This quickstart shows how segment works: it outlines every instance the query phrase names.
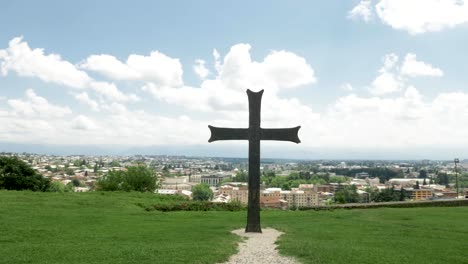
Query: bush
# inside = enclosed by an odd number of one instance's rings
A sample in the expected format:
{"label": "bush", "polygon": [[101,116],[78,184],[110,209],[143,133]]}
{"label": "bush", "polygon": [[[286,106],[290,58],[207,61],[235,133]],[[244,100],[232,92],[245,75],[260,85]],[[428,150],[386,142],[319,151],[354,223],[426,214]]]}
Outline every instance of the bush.
{"label": "bush", "polygon": [[193,200],[198,201],[208,201],[212,199],[213,199],[213,192],[207,184],[203,183],[197,185],[192,188],[192,194]]}
{"label": "bush", "polygon": [[439,200],[411,202],[387,202],[377,203],[355,204],[334,205],[328,206],[320,206],[304,207],[300,207],[299,210],[322,210],[345,209],[361,209],[384,208],[403,208],[426,207],[449,207],[468,206],[468,199],[460,199],[458,200]]}
{"label": "bush", "polygon": [[105,176],[104,176],[97,181],[96,186],[97,190],[102,191],[127,191],[150,192],[154,192],[158,186],[158,179],[156,175],[154,170],[145,166],[132,166],[127,168],[127,171],[111,171]]}
{"label": "bush", "polygon": [[154,210],[166,212],[175,211],[239,211],[244,210],[247,208],[238,201],[234,201],[226,203],[218,203],[203,201],[190,201],[179,201],[166,203],[162,203],[154,204],[150,206],[145,208],[146,211],[154,211]]}
{"label": "bush", "polygon": [[51,183],[48,190],[50,192],[57,192],[61,193],[66,192],[72,192],[74,191],[74,187],[72,184],[68,184],[66,185],[59,181],[55,181]]}
{"label": "bush", "polygon": [[49,188],[50,184],[50,180],[46,178],[39,174],[26,163],[16,157],[6,157],[2,156],[4,157],[0,157],[0,189],[15,190],[24,190],[41,191],[45,191]]}

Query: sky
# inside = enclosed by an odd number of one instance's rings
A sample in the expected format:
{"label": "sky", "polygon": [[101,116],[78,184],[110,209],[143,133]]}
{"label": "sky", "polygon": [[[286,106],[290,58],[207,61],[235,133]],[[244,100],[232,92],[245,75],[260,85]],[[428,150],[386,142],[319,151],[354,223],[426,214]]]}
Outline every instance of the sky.
{"label": "sky", "polygon": [[467,70],[468,24],[468,3],[463,0],[361,0],[295,1],[73,1],[0,1],[0,151],[81,154],[172,154],[206,156],[247,157],[247,142],[237,141],[208,143],[210,125],[221,127],[248,127],[248,106],[246,90],[264,91],[262,102],[262,128],[300,127],[300,144],[285,142],[262,142],[262,156],[277,158],[328,159],[447,159],[468,157],[468,77]]}

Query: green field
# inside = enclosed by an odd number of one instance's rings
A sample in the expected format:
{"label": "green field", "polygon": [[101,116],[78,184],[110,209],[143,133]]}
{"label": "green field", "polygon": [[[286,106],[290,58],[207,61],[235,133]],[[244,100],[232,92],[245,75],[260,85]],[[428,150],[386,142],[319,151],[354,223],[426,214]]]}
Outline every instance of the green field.
{"label": "green field", "polygon": [[[147,212],[141,206],[157,202],[158,197],[150,194],[130,193],[44,193],[0,191],[0,263],[214,263],[223,261],[236,252],[236,243],[240,240],[229,231],[245,226],[245,212],[176,212],[164,213],[156,211]],[[395,209],[388,208],[360,210],[308,211],[282,211],[270,210],[262,212],[263,227],[272,227],[285,232],[279,242],[280,253],[297,257],[304,263],[468,263],[468,207],[415,208]]]}

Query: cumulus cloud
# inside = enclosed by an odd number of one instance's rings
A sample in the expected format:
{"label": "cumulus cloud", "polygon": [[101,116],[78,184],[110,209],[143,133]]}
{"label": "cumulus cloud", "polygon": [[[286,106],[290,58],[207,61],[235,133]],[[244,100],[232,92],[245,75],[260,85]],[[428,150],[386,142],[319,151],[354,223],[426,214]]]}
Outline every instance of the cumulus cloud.
{"label": "cumulus cloud", "polygon": [[[436,140],[438,144],[453,146],[460,144],[468,144],[468,128],[460,120],[468,119],[468,94],[462,92],[442,93],[433,98],[427,98],[409,81],[420,76],[443,76],[442,70],[417,58],[415,54],[407,53],[401,61],[395,53],[386,54],[375,76],[370,76],[370,95],[357,95],[351,83],[344,83],[342,87],[347,93],[318,112],[299,98],[285,98],[286,90],[301,87],[305,89],[318,81],[311,64],[302,57],[289,51],[271,51],[261,60],[252,60],[249,44],[234,45],[224,56],[213,50],[215,70],[204,78],[199,87],[184,86],[181,70],[169,70],[158,77],[143,74],[143,70],[134,65],[143,65],[156,55],[144,56],[138,55],[145,63],[128,59],[124,63],[113,57],[90,57],[84,62],[95,71],[117,80],[130,80],[137,81],[142,90],[153,97],[158,103],[167,102],[172,107],[182,107],[192,110],[189,117],[184,115],[153,113],[128,106],[124,103],[140,100],[138,96],[121,92],[114,83],[91,79],[82,87],[88,90],[72,91],[71,93],[77,101],[101,112],[92,118],[79,113],[74,116],[68,107],[53,104],[30,89],[23,98],[7,99],[4,107],[0,104],[0,138],[13,142],[32,142],[62,144],[119,144],[133,146],[143,146],[163,144],[204,144],[210,135],[206,124],[231,127],[248,127],[248,105],[245,90],[249,88],[255,91],[265,89],[262,104],[262,127],[284,127],[302,125],[300,132],[301,148],[322,147],[390,148],[406,146],[431,145]],[[11,53],[0,49],[0,62],[4,63]],[[10,71],[16,71],[14,67],[1,65]],[[32,71],[34,76],[41,78],[38,71]],[[105,72],[105,65],[115,65]],[[53,79],[49,76],[50,81],[59,83],[58,79]],[[168,58],[173,62],[177,59]]]}
{"label": "cumulus cloud", "polygon": [[91,78],[84,72],[76,69],[74,65],[64,60],[57,54],[53,54],[45,55],[43,49],[31,49],[28,44],[22,40],[22,37],[13,38],[9,43],[9,47],[3,50],[0,50],[0,67],[1,73],[5,76],[11,71],[16,72],[19,76],[36,77],[46,82],[52,82],[74,88],[84,88],[91,82]]}
{"label": "cumulus cloud", "polygon": [[377,13],[383,23],[387,24],[396,29],[407,31],[412,34],[417,34],[421,33],[439,31],[446,28],[452,28],[458,25],[463,24],[468,22],[468,6],[464,0],[414,0],[410,1],[402,0],[381,0],[376,6]]}
{"label": "cumulus cloud", "polygon": [[377,95],[382,95],[391,93],[399,91],[403,88],[403,84],[400,76],[394,73],[397,63],[399,59],[396,54],[391,53],[384,56],[382,68],[379,70],[379,74],[374,80],[371,85],[370,89],[369,89],[372,94]]}
{"label": "cumulus cloud", "polygon": [[406,75],[411,77],[424,76],[433,76],[438,77],[443,76],[443,72],[441,69],[433,67],[432,65],[421,61],[416,60],[416,55],[411,53],[410,53],[408,54],[407,54],[404,60],[403,64],[401,68],[401,73],[402,75]]}
{"label": "cumulus cloud", "polygon": [[182,75],[183,73],[182,66],[179,59],[172,58],[158,51],[152,51],[149,56],[146,56],[134,54],[129,55],[125,63],[120,61],[113,56],[104,54],[100,55],[92,55],[86,59],[84,63],[80,64],[80,67],[87,70],[96,72],[113,79],[118,80],[136,80],[152,82],[165,86],[176,87],[183,85]]}
{"label": "cumulus cloud", "polygon": [[31,49],[27,42],[23,41],[21,36],[10,40],[8,49],[0,50],[0,69],[3,76],[7,75],[10,71],[14,71],[20,76],[35,77],[41,79],[42,81],[55,83],[67,87],[78,89],[93,89],[108,100],[115,100],[121,102],[135,102],[140,100],[135,94],[125,94],[118,89],[115,85],[116,84],[93,80],[86,72],[80,70],[73,64],[63,59],[57,54],[45,54],[43,49]]}
{"label": "cumulus cloud", "polygon": [[215,49],[213,53],[218,74],[212,78],[204,80],[200,87],[193,87],[185,86],[178,88],[163,86],[153,83],[148,83],[142,87],[143,91],[149,92],[156,99],[174,105],[179,105],[193,110],[222,113],[227,117],[239,119],[240,113],[247,111],[246,89],[257,91],[265,89],[267,95],[270,99],[270,104],[280,104],[284,107],[274,107],[272,115],[283,116],[290,114],[288,118],[280,119],[284,121],[291,120],[291,115],[296,114],[287,111],[293,109],[303,107],[307,108],[307,113],[312,112],[308,107],[304,106],[296,98],[282,99],[277,96],[281,89],[290,89],[314,83],[317,81],[314,71],[305,59],[293,53],[285,51],[271,51],[261,62],[253,61],[250,55],[251,46],[247,44],[238,44],[231,47],[230,51],[225,56],[221,65],[221,56]]}
{"label": "cumulus cloud", "polygon": [[97,111],[99,111],[99,105],[95,100],[91,99],[87,93],[85,92],[81,92],[83,93],[75,94],[74,96],[76,100],[85,105],[89,106],[92,110]]}
{"label": "cumulus cloud", "polygon": [[7,101],[8,104],[11,108],[14,114],[22,116],[32,117],[36,116],[45,117],[62,117],[68,114],[71,114],[72,112],[69,107],[64,107],[52,104],[48,102],[48,100],[43,97],[37,95],[32,89],[28,89],[25,94],[25,98],[21,99],[11,99]]}
{"label": "cumulus cloud", "polygon": [[372,19],[373,15],[371,4],[371,0],[361,0],[358,5],[355,6],[352,10],[348,12],[348,18],[358,20],[356,19],[361,19],[366,22],[368,22]]}
{"label": "cumulus cloud", "polygon": [[408,78],[412,78],[424,76],[430,76],[439,77],[443,75],[443,71],[442,70],[422,61],[418,61],[415,54],[411,53],[406,54],[404,61],[399,65],[399,59],[397,55],[393,53],[384,56],[382,68],[379,70],[379,74],[373,81],[369,90],[373,95],[381,95],[393,93],[402,90],[408,81]]}
{"label": "cumulus cloud", "polygon": [[204,79],[210,74],[210,71],[206,68],[205,64],[207,63],[204,60],[198,59],[195,61],[195,65],[193,67],[194,72],[196,73],[199,78],[203,80]]}
{"label": "cumulus cloud", "polygon": [[99,94],[103,96],[105,98],[111,101],[120,102],[136,102],[140,100],[140,99],[137,95],[133,94],[125,94],[118,89],[115,85],[116,84],[105,82],[92,82],[90,86],[93,89]]}
{"label": "cumulus cloud", "polygon": [[78,116],[72,120],[71,125],[71,126],[73,129],[82,130],[92,130],[97,128],[97,126],[94,121],[93,121],[89,118],[83,115],[80,115]]}
{"label": "cumulus cloud", "polygon": [[[380,0],[375,6],[375,11],[381,22],[388,25],[397,30],[404,30],[411,34],[420,34],[428,32],[436,32],[448,28],[453,28],[457,26],[468,22],[468,5],[465,0]],[[348,17],[355,19],[361,18],[365,21],[369,21],[372,17],[374,13],[370,0],[363,0],[348,13]]]}

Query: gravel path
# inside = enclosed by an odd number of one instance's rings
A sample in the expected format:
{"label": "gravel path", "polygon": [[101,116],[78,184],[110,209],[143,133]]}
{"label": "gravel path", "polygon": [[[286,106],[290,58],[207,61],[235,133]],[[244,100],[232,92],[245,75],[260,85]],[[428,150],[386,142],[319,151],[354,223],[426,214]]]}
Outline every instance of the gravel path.
{"label": "gravel path", "polygon": [[240,229],[232,231],[233,233],[245,238],[247,239],[239,244],[239,251],[237,254],[230,257],[229,261],[223,264],[248,264],[252,263],[259,264],[298,264],[299,262],[293,258],[289,257],[280,256],[276,248],[275,242],[279,236],[284,234],[274,229],[268,228],[262,230],[264,233],[245,233],[245,229]]}

